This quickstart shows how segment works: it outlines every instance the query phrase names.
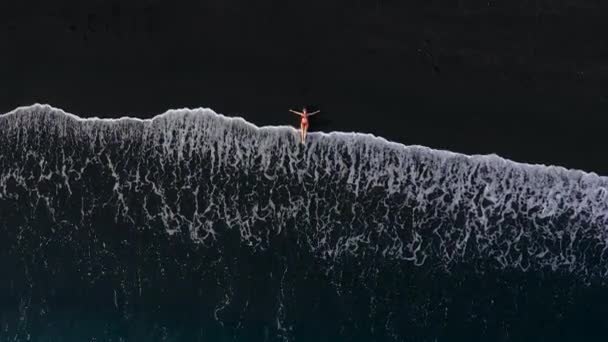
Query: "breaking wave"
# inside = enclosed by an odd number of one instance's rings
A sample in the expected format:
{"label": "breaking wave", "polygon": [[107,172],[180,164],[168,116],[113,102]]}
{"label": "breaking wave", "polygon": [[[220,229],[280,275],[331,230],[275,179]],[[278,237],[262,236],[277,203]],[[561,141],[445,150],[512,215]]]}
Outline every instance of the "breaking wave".
{"label": "breaking wave", "polygon": [[[403,335],[396,326],[395,311],[381,312],[377,290],[387,264],[392,270],[450,275],[460,269],[480,275],[505,271],[570,276],[584,283],[603,282],[607,274],[608,180],[603,176],[559,167],[521,164],[493,156],[470,156],[418,146],[406,146],[363,133],[310,133],[306,146],[299,144],[296,130],[287,126],[257,127],[240,118],[227,118],[208,109],[172,110],[148,120],[132,119],[83,119],[46,105],[33,105],[0,116],[0,237],[7,250],[6,260],[22,260],[27,253],[38,253],[37,261],[22,261],[44,273],[43,262],[79,271],[77,278],[87,284],[101,283],[105,279],[131,279],[131,285],[117,285],[123,304],[114,289],[114,306],[127,305],[151,283],[132,279],[137,272],[119,262],[127,247],[146,262],[158,257],[158,267],[177,276],[205,272],[217,290],[209,319],[228,323],[221,316],[235,301],[237,283],[233,276],[249,256],[274,255],[267,260],[281,260],[281,267],[268,271],[277,282],[272,320],[278,337],[288,339],[295,335],[287,297],[297,298],[293,288],[298,271],[312,276],[317,269],[339,295],[346,290],[345,277],[362,280],[369,296],[365,315],[382,316],[382,324],[371,325],[398,340]],[[171,253],[159,241],[199,256],[198,261],[186,256],[169,272]],[[283,283],[292,275],[292,289]],[[113,267],[123,270],[111,277]],[[32,279],[31,268],[23,278]],[[395,296],[383,295],[387,302]]]}

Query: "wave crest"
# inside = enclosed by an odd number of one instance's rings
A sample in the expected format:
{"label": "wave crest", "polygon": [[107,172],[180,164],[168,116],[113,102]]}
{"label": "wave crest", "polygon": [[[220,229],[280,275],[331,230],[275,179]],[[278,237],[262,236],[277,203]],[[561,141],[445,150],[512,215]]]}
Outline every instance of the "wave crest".
{"label": "wave crest", "polygon": [[469,156],[417,146],[405,146],[370,135],[354,133],[311,133],[305,147],[299,144],[295,129],[283,126],[258,128],[242,119],[225,117],[205,108],[173,110],[148,120],[131,119],[82,119],[49,106],[33,105],[0,116],[0,202],[16,201],[22,205],[16,209],[24,217],[38,217],[43,207],[53,225],[86,229],[102,213],[111,215],[112,220],[128,229],[165,231],[220,250],[219,236],[238,231],[241,243],[259,251],[269,248],[274,236],[292,235],[301,247],[308,249],[329,270],[345,259],[393,260],[421,266],[434,265],[446,271],[459,264],[473,265],[478,272],[490,269],[560,272],[579,275],[582,279],[605,278],[608,270],[606,261],[608,210],[607,179],[594,174],[551,166],[520,164],[494,156]]}

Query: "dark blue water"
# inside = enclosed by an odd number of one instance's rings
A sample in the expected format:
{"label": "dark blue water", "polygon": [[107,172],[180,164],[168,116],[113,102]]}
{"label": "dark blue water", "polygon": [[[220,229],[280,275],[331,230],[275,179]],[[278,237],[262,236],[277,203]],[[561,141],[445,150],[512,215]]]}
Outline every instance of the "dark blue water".
{"label": "dark blue water", "polygon": [[288,127],[256,127],[240,119],[227,118],[204,109],[171,111],[151,120],[83,120],[50,107],[36,105],[0,115],[0,341],[550,341],[605,341],[608,318],[606,279],[608,270],[608,179],[562,168],[519,164],[493,156],[467,156],[415,146],[404,146],[363,134],[311,134],[306,146],[299,145],[297,131]]}

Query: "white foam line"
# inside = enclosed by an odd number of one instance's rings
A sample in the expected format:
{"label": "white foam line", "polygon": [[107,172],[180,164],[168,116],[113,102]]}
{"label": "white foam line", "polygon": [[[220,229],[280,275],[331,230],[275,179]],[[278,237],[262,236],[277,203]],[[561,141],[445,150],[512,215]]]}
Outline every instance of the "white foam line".
{"label": "white foam line", "polygon": [[[568,169],[562,166],[517,162],[501,157],[496,154],[481,155],[481,154],[468,155],[447,150],[435,149],[420,145],[406,145],[396,142],[390,141],[382,137],[369,133],[332,131],[330,132],[309,132],[311,136],[350,138],[361,138],[376,144],[381,144],[391,148],[400,149],[422,150],[426,152],[439,154],[444,157],[459,158],[464,158],[479,162],[487,161],[491,161],[508,164],[515,167],[521,167],[526,168],[531,171],[552,171],[562,172],[587,178],[599,178],[603,181],[608,182],[608,177],[598,175],[597,173],[585,171],[578,169]],[[202,111],[221,118],[227,121],[239,122],[255,130],[262,131],[267,131],[278,130],[282,131],[296,129],[292,126],[286,125],[274,125],[258,126],[239,116],[229,116],[215,112],[212,108],[205,107],[191,108],[187,107],[175,109],[170,109],[151,118],[143,119],[135,117],[123,116],[119,118],[108,118],[92,117],[84,118],[47,104],[36,103],[32,105],[18,107],[11,111],[4,114],[0,114],[0,118],[7,116],[14,115],[20,111],[25,111],[35,109],[43,109],[58,112],[76,121],[85,122],[94,121],[109,122],[107,123],[128,121],[137,122],[151,122],[169,116],[187,112]]]}

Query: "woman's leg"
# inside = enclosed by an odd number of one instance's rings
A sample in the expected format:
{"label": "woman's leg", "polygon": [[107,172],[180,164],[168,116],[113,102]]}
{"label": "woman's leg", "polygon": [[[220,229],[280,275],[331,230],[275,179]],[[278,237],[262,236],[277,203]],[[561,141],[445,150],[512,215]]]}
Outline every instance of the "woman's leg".
{"label": "woman's leg", "polygon": [[304,145],[307,132],[307,124],[302,124],[301,127],[301,143]]}

